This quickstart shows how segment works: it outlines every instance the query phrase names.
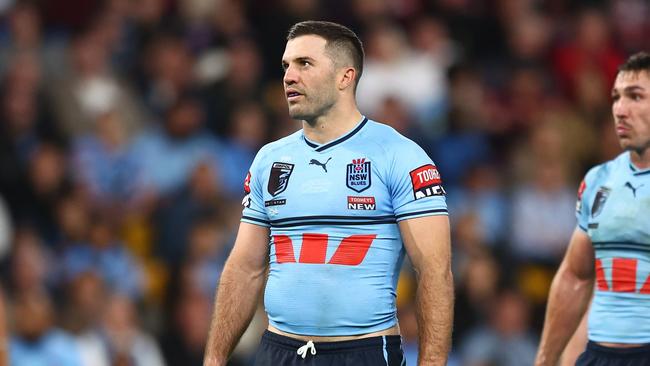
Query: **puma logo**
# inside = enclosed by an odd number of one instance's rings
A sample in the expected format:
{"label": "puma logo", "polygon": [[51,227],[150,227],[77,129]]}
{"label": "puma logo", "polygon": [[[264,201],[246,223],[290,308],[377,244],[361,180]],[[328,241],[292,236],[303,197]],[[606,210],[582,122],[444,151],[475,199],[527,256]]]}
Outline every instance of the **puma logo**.
{"label": "puma logo", "polygon": [[639,185],[638,187],[634,187],[630,182],[626,182],[625,187],[627,187],[631,189],[633,194],[634,198],[636,198],[636,193],[637,189],[645,185],[643,184]]}
{"label": "puma logo", "polygon": [[315,159],[311,159],[309,163],[309,165],[317,165],[322,167],[327,174],[327,166],[326,168],[327,163],[331,160],[331,156],[330,159],[329,157],[325,163],[322,163]]}

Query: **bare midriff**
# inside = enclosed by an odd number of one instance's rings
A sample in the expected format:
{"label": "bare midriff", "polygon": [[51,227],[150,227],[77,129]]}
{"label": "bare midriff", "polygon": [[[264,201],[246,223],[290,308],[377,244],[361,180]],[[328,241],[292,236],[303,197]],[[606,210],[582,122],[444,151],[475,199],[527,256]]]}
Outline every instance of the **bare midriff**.
{"label": "bare midriff", "polygon": [[354,340],[373,337],[381,336],[396,335],[400,335],[399,326],[397,325],[387,329],[375,332],[364,334],[348,336],[323,336],[301,335],[289,333],[280,330],[271,325],[269,325],[267,329],[271,332],[288,337],[295,339],[304,341],[323,342],[336,342]]}
{"label": "bare midriff", "polygon": [[596,342],[597,344],[605,347],[616,348],[629,348],[642,347],[647,345],[649,344],[636,344],[618,343],[600,342]]}

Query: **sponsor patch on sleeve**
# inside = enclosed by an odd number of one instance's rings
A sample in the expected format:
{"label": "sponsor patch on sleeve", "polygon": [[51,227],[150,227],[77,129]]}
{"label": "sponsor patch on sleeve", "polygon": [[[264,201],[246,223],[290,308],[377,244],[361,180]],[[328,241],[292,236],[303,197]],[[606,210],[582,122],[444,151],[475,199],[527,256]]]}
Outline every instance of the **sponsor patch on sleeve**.
{"label": "sponsor patch on sleeve", "polygon": [[250,185],[251,175],[250,171],[249,171],[244,181],[243,187],[244,189],[245,195],[242,200],[242,206],[249,208],[251,204],[250,193],[251,192]]}
{"label": "sponsor patch on sleeve", "polygon": [[580,185],[578,191],[576,205],[576,210],[579,214],[581,212],[582,206],[582,197],[584,192],[586,188],[586,184],[584,180],[583,180]]}
{"label": "sponsor patch on sleeve", "polygon": [[427,164],[413,170],[410,173],[414,196],[416,200],[427,197],[445,195],[446,193],[442,185],[442,181],[439,173],[435,165],[431,164]]}
{"label": "sponsor patch on sleeve", "polygon": [[249,171],[244,181],[244,190],[246,194],[249,194],[251,192],[250,187],[251,174],[250,171]]}

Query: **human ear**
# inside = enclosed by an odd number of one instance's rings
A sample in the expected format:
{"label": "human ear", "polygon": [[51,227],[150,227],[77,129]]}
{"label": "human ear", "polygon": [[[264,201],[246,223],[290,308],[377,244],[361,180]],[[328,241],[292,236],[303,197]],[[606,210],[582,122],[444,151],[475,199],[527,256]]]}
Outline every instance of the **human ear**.
{"label": "human ear", "polygon": [[356,74],[356,70],[352,67],[346,67],[341,70],[338,84],[339,90],[343,90],[348,88],[354,85]]}

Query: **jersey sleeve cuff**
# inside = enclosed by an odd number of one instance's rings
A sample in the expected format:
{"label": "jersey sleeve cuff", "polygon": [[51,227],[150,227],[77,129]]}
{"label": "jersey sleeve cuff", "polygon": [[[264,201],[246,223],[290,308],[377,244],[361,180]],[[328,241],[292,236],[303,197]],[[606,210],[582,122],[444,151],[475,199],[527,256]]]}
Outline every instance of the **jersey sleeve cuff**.
{"label": "jersey sleeve cuff", "polygon": [[577,225],[583,232],[587,233],[588,231],[588,229],[583,226],[579,224]]}
{"label": "jersey sleeve cuff", "polygon": [[420,217],[429,216],[448,215],[448,210],[445,208],[441,208],[439,209],[435,209],[419,211],[409,212],[396,215],[395,216],[397,222],[407,219]]}
{"label": "jersey sleeve cuff", "polygon": [[243,215],[240,221],[265,227],[270,227],[270,222],[267,220],[262,219],[250,216]]}

